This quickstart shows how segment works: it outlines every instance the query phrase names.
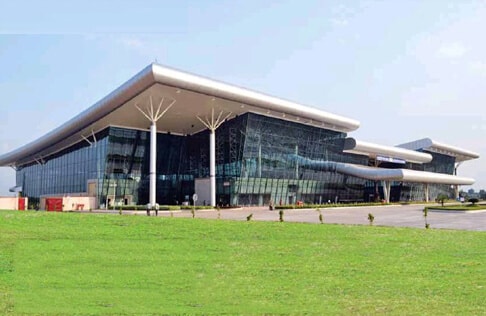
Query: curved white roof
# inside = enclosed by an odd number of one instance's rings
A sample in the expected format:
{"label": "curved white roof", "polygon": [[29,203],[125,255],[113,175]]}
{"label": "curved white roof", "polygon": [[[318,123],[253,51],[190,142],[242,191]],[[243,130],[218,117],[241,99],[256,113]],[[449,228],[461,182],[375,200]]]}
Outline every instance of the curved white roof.
{"label": "curved white roof", "polygon": [[353,176],[369,180],[380,181],[380,180],[393,181],[413,182],[420,183],[444,184],[453,185],[469,185],[474,184],[475,180],[467,177],[462,177],[446,174],[430,172],[405,169],[392,169],[366,166],[348,163],[342,163],[338,162],[314,160],[292,154],[291,157],[302,166],[312,169],[330,171]]}
{"label": "curved white roof", "polygon": [[162,98],[176,100],[175,104],[162,118],[158,123],[158,131],[163,132],[171,131],[175,134],[191,134],[206,129],[196,116],[205,116],[211,113],[212,108],[227,113],[231,113],[232,117],[248,112],[252,112],[268,116],[341,132],[349,132],[355,130],[360,126],[358,121],[285,100],[170,68],[156,64],[151,64],[125,83],[89,108],[52,131],[36,140],[13,151],[0,156],[0,166],[24,164],[60,151],[82,140],[84,136],[88,136],[109,126],[119,126],[147,130],[149,124],[145,117],[136,109],[135,104],[143,108],[149,104],[151,97],[157,105]]}
{"label": "curved white roof", "polygon": [[446,184],[451,185],[470,185],[474,184],[475,180],[471,178],[464,177],[460,177],[452,175],[437,173],[405,169],[390,169],[371,167],[349,164],[343,164],[343,166],[338,167],[338,172],[347,174],[370,180],[376,180],[399,181],[421,183]]}
{"label": "curved white roof", "polygon": [[412,150],[391,146],[386,146],[362,141],[351,138],[346,138],[344,146],[344,152],[367,156],[373,158],[380,156],[392,158],[396,158],[415,163],[427,163],[431,161],[433,157],[427,153],[423,153]]}
{"label": "curved white roof", "polygon": [[398,145],[400,147],[409,149],[414,150],[418,150],[423,149],[428,151],[442,154],[457,158],[456,159],[456,163],[457,162],[480,158],[479,154],[471,151],[436,141],[429,138],[422,139]]}

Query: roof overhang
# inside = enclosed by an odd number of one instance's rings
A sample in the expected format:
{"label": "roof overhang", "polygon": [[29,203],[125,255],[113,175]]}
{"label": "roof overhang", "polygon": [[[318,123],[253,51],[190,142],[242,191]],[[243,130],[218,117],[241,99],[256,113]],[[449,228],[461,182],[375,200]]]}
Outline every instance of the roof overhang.
{"label": "roof overhang", "polygon": [[52,131],[36,140],[13,151],[0,156],[0,166],[20,165],[38,160],[60,151],[109,126],[117,126],[148,130],[150,123],[137,109],[136,105],[142,109],[147,108],[151,101],[157,106],[162,100],[162,108],[169,102],[175,101],[174,105],[160,120],[157,125],[158,131],[184,135],[191,134],[206,129],[197,117],[210,116],[212,108],[218,113],[222,111],[231,118],[245,113],[250,112],[340,132],[349,132],[355,130],[360,126],[358,121],[303,105],[224,83],[155,64],[151,64],[125,83],[101,100],[78,115]]}
{"label": "roof overhang", "polygon": [[398,147],[381,145],[362,141],[351,138],[346,138],[343,151],[349,153],[366,156],[375,159],[378,157],[385,157],[404,160],[405,161],[415,163],[428,163],[433,159],[432,155]]}
{"label": "roof overhang", "polygon": [[435,141],[429,138],[422,139],[398,145],[398,147],[405,148],[413,150],[426,150],[430,152],[437,153],[453,157],[455,156],[456,162],[460,162],[479,158],[480,156],[478,153],[450,145]]}

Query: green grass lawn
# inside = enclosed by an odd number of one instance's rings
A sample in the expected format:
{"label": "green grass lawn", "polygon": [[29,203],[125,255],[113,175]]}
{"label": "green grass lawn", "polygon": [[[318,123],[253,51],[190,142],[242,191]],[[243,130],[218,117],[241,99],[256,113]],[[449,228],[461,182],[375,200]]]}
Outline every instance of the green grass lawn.
{"label": "green grass lawn", "polygon": [[23,212],[2,211],[0,217],[0,314],[14,315],[37,314],[61,315],[202,314],[358,314],[475,315],[486,314],[486,233],[477,232],[377,227],[268,222],[239,222],[233,221],[69,213]]}

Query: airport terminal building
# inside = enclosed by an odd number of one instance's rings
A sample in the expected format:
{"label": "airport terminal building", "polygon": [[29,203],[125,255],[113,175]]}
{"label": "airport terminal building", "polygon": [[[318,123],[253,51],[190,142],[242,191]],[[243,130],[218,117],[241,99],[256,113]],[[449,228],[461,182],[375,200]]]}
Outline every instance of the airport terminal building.
{"label": "airport terminal building", "polygon": [[151,64],[106,97],[54,130],[31,143],[0,156],[0,166],[12,166],[16,171],[16,185],[11,189],[19,191],[31,201],[48,196],[66,196],[73,195],[94,197],[97,207],[107,207],[115,205],[144,205],[192,203],[193,194],[198,194],[196,204],[217,205],[245,205],[292,204],[298,202],[321,204],[329,201],[336,202],[430,200],[442,192],[451,196],[457,195],[459,185],[474,184],[474,179],[456,176],[456,167],[464,161],[478,158],[479,154],[426,138],[397,146],[384,146],[350,138],[347,134],[359,128],[358,121],[299,104],[155,64]]}

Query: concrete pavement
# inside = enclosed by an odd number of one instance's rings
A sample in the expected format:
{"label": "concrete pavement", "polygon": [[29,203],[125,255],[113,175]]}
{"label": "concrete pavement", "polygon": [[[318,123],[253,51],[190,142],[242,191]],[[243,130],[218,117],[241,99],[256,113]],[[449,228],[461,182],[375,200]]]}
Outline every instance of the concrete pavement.
{"label": "concrete pavement", "polygon": [[[374,217],[374,226],[381,226],[412,227],[421,228],[425,228],[425,223],[423,215],[423,211],[424,205],[391,205],[387,206],[338,207],[321,209],[325,223],[359,225],[369,225],[368,214],[372,213]],[[431,229],[450,229],[480,231],[486,231],[486,211],[467,212],[437,211],[429,211],[427,219]],[[267,207],[245,207],[238,209],[224,209],[220,210],[220,219],[229,220],[239,220],[246,221],[246,217],[253,213],[252,220],[261,221],[279,221],[279,210],[270,211]],[[319,213],[314,209],[293,209],[291,210],[284,210],[284,220],[287,222],[319,223]],[[190,210],[168,212],[170,211],[159,211],[159,216],[170,217],[193,217]],[[194,215],[198,218],[218,219],[218,210],[197,210]],[[145,211],[134,212],[124,211],[123,214],[134,214],[146,216]]]}

